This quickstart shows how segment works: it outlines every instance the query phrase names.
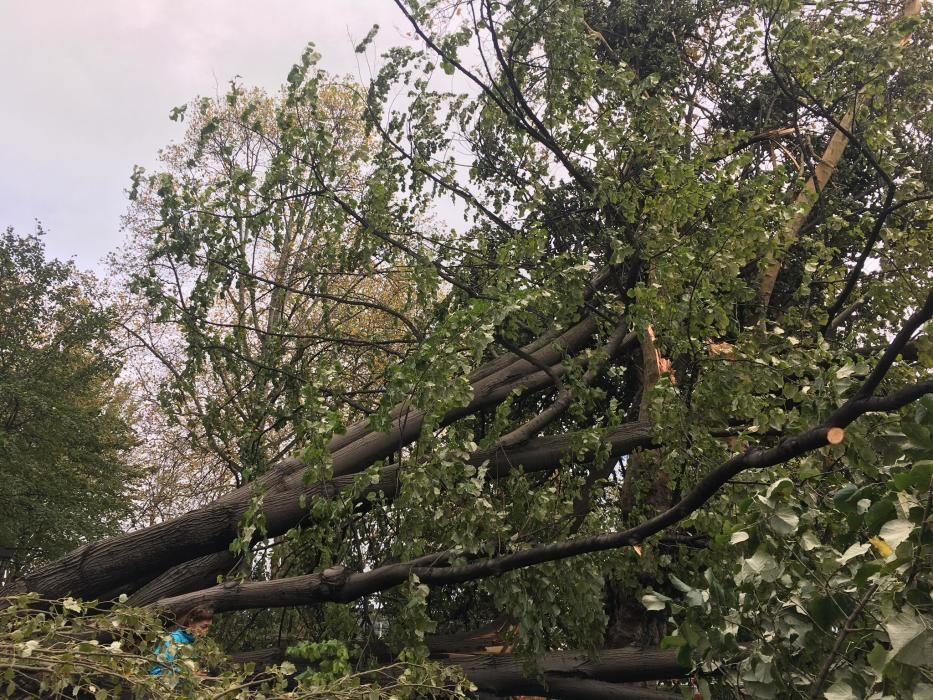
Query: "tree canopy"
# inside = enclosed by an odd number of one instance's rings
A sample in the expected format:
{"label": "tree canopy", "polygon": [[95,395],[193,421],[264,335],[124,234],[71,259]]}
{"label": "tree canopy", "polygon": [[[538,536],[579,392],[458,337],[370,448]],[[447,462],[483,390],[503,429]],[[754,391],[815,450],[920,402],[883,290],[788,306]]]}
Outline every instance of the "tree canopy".
{"label": "tree canopy", "polygon": [[9,581],[37,562],[53,559],[88,541],[118,532],[130,506],[130,472],[125,459],[133,442],[126,409],[127,395],[115,384],[120,368],[113,336],[114,323],[111,312],[95,303],[93,279],[76,271],[74,264],[46,259],[40,235],[19,236],[8,228],[0,238],[0,471],[0,578]]}
{"label": "tree canopy", "polygon": [[[188,131],[155,172],[134,172],[126,249],[118,264],[132,298],[123,328],[154,378],[140,386],[177,442],[172,469],[208,470],[212,488],[185,496],[193,510],[82,548],[25,573],[5,590],[51,598],[114,599],[169,615],[206,605],[219,614],[218,638],[229,651],[303,666],[307,683],[350,662],[367,669],[396,658],[422,671],[429,658],[459,665],[481,694],[534,693],[566,698],[727,697],[933,697],[930,521],[933,498],[933,355],[925,325],[933,317],[931,23],[920,2],[741,2],[601,0],[395,2],[413,42],[386,52],[367,86],[326,75],[310,46],[274,97],[232,83],[226,95],[172,110]],[[434,670],[432,692],[461,693],[458,681]]]}

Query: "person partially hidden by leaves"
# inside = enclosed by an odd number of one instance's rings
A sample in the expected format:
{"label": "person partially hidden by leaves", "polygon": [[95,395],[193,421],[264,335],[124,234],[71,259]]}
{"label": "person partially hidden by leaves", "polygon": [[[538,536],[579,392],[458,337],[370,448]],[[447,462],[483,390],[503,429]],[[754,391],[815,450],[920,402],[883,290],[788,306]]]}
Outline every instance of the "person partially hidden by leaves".
{"label": "person partially hidden by leaves", "polygon": [[[213,612],[208,607],[196,606],[186,612],[177,619],[178,628],[171,632],[168,640],[159,643],[155,649],[155,654],[158,664],[151,669],[149,673],[155,676],[172,675],[178,670],[174,664],[180,647],[184,645],[193,645],[197,640],[206,636],[209,631],[213,621]],[[207,675],[197,670],[196,675],[201,676]]]}

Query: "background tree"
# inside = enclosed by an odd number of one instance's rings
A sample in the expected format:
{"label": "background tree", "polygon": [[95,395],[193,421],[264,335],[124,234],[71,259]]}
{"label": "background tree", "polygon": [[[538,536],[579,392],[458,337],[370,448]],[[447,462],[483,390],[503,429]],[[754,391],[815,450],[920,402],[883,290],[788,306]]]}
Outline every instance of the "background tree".
{"label": "background tree", "polygon": [[0,491],[0,548],[3,554],[2,577],[8,581],[29,567],[59,556],[81,543],[119,532],[122,519],[128,514],[131,471],[124,460],[133,443],[133,435],[128,425],[129,398],[116,382],[120,366],[113,339],[113,313],[97,304],[94,279],[77,271],[73,264],[46,259],[40,233],[21,237],[8,228],[0,237]]}
{"label": "background tree", "polygon": [[[373,412],[384,386],[384,371],[421,336],[416,324],[420,310],[407,270],[382,257],[370,258],[367,238],[323,192],[329,187],[347,197],[362,197],[375,141],[363,125],[365,92],[357,85],[315,74],[300,97],[287,93],[274,97],[233,85],[224,100],[202,100],[174,113],[188,124],[185,139],[162,152],[166,170],[148,178],[138,173],[126,225],[132,236],[122,255],[112,263],[134,293],[131,314],[123,321],[130,338],[140,401],[150,409],[139,427],[146,443],[134,452],[136,460],[153,465],[146,489],[145,518],[152,522],[213,501],[227,485],[247,483],[289,453],[307,451],[306,460],[312,463],[325,438],[350,417]],[[268,544],[256,566],[267,574],[305,573],[321,563],[306,538]],[[187,201],[186,214],[171,222],[166,219],[166,197]],[[309,620],[285,615],[268,621],[279,634]],[[252,615],[228,633],[235,638],[248,628],[253,636],[265,620]],[[234,557],[220,557],[210,574],[231,572]],[[331,165],[324,177],[315,167],[326,158]],[[297,68],[292,79],[298,82],[306,66]]]}
{"label": "background tree", "polygon": [[[362,192],[372,140],[363,131],[361,89],[349,83],[329,80],[322,75],[307,87],[307,99],[269,96],[234,85],[223,101],[205,100],[175,112],[176,118],[189,120],[186,139],[161,153],[166,169],[148,179],[137,173],[126,225],[131,235],[126,251],[113,265],[138,295],[135,314],[124,322],[134,344],[145,351],[140,363],[154,363],[143,393],[158,397],[164,415],[180,428],[200,460],[212,462],[238,486],[299,447],[307,414],[314,420],[320,402],[340,387],[336,402],[366,412],[381,388],[374,384],[390,358],[413,339],[413,325],[396,306],[404,308],[406,291],[398,273],[385,263],[364,271],[354,262],[362,256],[360,235],[336,206],[320,195],[328,187],[350,198]],[[331,165],[323,186],[310,165],[323,160],[323,148]],[[312,382],[312,374],[324,367],[336,374]],[[310,387],[330,386],[321,398]],[[177,219],[167,208],[184,207]]]}
{"label": "background tree", "polygon": [[[202,603],[222,612],[250,611],[276,643],[305,629],[355,642],[364,663],[401,650],[407,660],[445,652],[442,640],[507,646],[544,673],[523,676],[508,657],[489,674],[490,661],[458,659],[488,693],[545,692],[560,697],[633,697],[623,681],[682,676],[696,663],[701,691],[769,697],[921,696],[929,691],[930,593],[930,353],[922,328],[933,316],[930,259],[930,22],[917,3],[681,3],[655,14],[639,2],[397,2],[418,44],[389,51],[359,108],[366,127],[358,168],[313,119],[328,84],[310,49],[290,74],[284,98],[273,109],[281,176],[262,183],[294,182],[324,218],[317,226],[341,242],[321,248],[310,294],[338,296],[327,316],[339,318],[360,300],[330,293],[321,264],[343,276],[403,270],[405,297],[388,312],[410,335],[386,361],[373,364],[373,403],[346,401],[344,367],[354,345],[336,343],[306,368],[301,412],[286,415],[299,457],[252,469],[258,476],[203,508],[144,530],[90,545],[20,578],[14,589],[85,596],[131,592],[131,601],[177,612]],[[204,266],[207,257],[288,229],[282,221],[254,230],[266,207],[288,208],[291,190],[271,190],[259,211],[227,211],[211,202],[241,201],[242,183],[167,173],[144,180],[161,260],[194,271],[174,284],[206,309],[240,292],[245,264]],[[285,573],[255,568],[249,581],[209,586],[226,549],[266,548],[273,537],[300,543],[303,565]],[[267,609],[300,607],[309,623],[284,631]],[[437,202],[453,198],[464,221],[439,227]],[[575,649],[604,650],[584,679]],[[198,147],[222,128],[209,122],[198,129]],[[456,75],[471,92],[454,94],[442,74]],[[362,174],[349,189],[339,183],[347,171]],[[165,278],[150,273],[159,300]],[[249,112],[233,120],[254,131]],[[250,376],[263,371],[252,354]]]}

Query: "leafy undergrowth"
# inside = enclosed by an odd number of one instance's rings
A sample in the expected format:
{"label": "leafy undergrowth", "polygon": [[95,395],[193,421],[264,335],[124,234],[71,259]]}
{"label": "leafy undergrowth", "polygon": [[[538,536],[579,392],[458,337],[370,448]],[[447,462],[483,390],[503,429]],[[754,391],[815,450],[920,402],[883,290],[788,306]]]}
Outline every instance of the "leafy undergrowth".
{"label": "leafy undergrowth", "polygon": [[[208,639],[174,647],[175,657],[170,667],[163,666],[160,675],[151,674],[160,664],[155,651],[158,645],[171,643],[170,632],[152,609],[127,607],[119,602],[105,605],[68,598],[55,601],[40,600],[35,594],[0,599],[0,696],[20,698],[146,698],[153,699],[186,697],[243,699],[312,698],[360,699],[432,697],[461,699],[473,688],[456,669],[438,664],[406,662],[360,672],[340,660],[340,654],[327,654],[323,662],[300,671],[289,661],[258,670],[252,664],[238,664],[229,660],[215,643]],[[324,651],[341,644],[331,640]]]}

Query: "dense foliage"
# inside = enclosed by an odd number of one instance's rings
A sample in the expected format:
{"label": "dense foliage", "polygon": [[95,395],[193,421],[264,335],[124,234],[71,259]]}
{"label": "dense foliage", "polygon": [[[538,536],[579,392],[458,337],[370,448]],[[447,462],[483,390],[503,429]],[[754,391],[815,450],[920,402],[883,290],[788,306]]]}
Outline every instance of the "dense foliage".
{"label": "dense foliage", "polygon": [[[160,699],[187,697],[256,700],[275,698],[345,700],[368,700],[389,695],[401,699],[418,697],[427,690],[435,697],[462,697],[470,687],[455,670],[432,664],[393,665],[360,674],[347,664],[337,668],[328,660],[341,657],[336,653],[327,656],[328,663],[304,662],[302,671],[289,661],[257,671],[254,664],[235,664],[225,657],[215,644],[201,641],[196,649],[190,645],[178,645],[172,665],[158,663],[154,648],[171,643],[169,628],[150,610],[118,605],[102,607],[68,598],[61,601],[42,601],[31,595],[5,601],[0,613],[0,680],[5,697],[73,697],[97,700],[114,697]],[[155,668],[165,669],[160,676],[150,673]],[[43,612],[36,611],[37,605],[47,607]],[[302,657],[302,649],[296,649],[296,657]]]}
{"label": "dense foliage", "polygon": [[569,674],[555,654],[632,647],[668,653],[669,662],[649,680],[677,678],[683,693],[722,697],[911,698],[933,695],[930,520],[933,495],[933,356],[925,325],[933,316],[931,23],[920,2],[646,2],[634,0],[396,1],[413,41],[385,53],[368,87],[325,75],[309,47],[276,97],[232,85],[227,95],[172,111],[189,129],[155,173],[134,172],[128,249],[120,264],[136,309],[124,325],[159,379],[148,390],[193,468],[222,474],[191,514],[79,550],[22,578],[17,585],[47,597],[96,597],[120,587],[136,603],[174,612],[205,604],[220,612],[217,637],[231,650],[276,646],[318,655],[336,642],[361,665],[461,651],[441,641],[494,625],[493,644],[526,662],[524,680],[497,678],[457,657],[480,689],[500,695],[546,686],[554,697],[630,697],[620,681],[640,679],[631,669]]}
{"label": "dense foliage", "polygon": [[128,425],[127,398],[115,382],[120,369],[113,333],[113,313],[99,305],[93,279],[78,272],[73,264],[46,259],[39,235],[19,236],[9,229],[0,236],[0,580],[11,579],[36,562],[57,558],[81,543],[120,531],[120,519],[128,513],[130,471],[126,465],[126,453],[134,441]]}

